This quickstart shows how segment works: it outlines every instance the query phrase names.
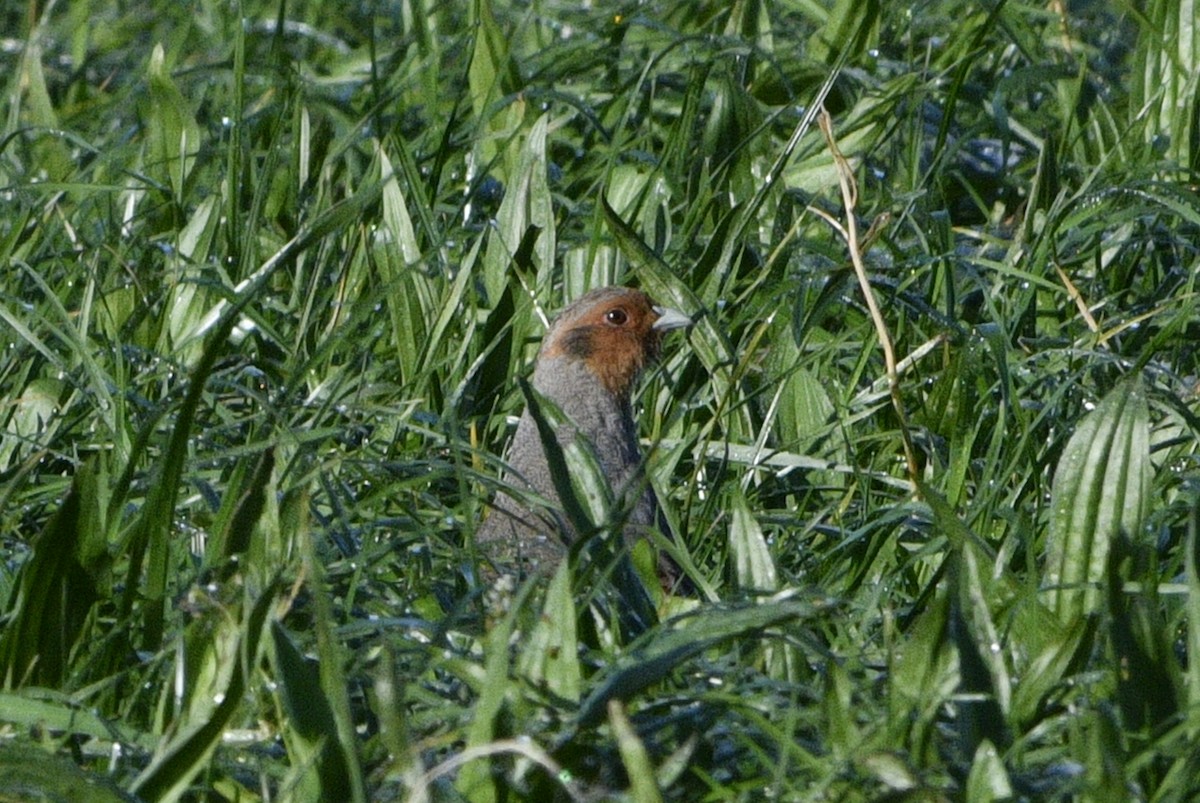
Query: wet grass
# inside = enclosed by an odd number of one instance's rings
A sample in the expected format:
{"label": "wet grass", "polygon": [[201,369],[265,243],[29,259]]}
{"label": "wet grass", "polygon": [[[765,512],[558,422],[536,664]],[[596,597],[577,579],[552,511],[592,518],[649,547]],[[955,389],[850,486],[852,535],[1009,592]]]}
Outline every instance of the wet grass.
{"label": "wet grass", "polygon": [[[266,800],[1191,799],[1200,787],[1196,753],[1200,586],[1197,579],[1197,244],[1200,240],[1193,105],[1198,58],[1186,5],[1159,0],[1141,14],[1083,2],[1067,14],[1031,3],[653,3],[607,8],[562,2],[385,5],[123,4],[97,0],[4,9],[6,85],[0,157],[0,600],[0,787],[158,799]],[[631,283],[697,320],[686,336],[673,336],[637,398],[652,478],[676,535],[659,541],[691,575],[695,596],[655,599],[658,620],[638,634],[620,622],[630,583],[581,551],[549,581],[496,588],[481,577],[471,535],[499,481],[501,454],[545,320],[586,288]],[[603,487],[586,475],[576,484],[604,539]]]}

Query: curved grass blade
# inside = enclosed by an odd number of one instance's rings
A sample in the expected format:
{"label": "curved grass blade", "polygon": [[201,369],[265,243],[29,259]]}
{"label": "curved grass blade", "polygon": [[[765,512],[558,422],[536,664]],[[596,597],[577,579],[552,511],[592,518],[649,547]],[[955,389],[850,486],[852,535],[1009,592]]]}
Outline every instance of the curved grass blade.
{"label": "curved grass blade", "polygon": [[785,598],[774,601],[745,607],[727,608],[709,608],[671,620],[646,634],[632,650],[612,667],[584,702],[576,718],[576,727],[570,728],[564,738],[568,740],[578,727],[591,727],[605,715],[609,701],[615,699],[626,700],[663,679],[683,662],[719,645],[736,639],[761,636],[767,629],[810,619],[826,606],[807,600]]}

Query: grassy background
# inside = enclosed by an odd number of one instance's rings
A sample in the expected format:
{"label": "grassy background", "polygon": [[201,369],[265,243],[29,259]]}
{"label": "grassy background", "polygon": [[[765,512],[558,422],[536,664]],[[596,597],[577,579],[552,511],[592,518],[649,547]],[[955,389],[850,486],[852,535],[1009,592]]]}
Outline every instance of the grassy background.
{"label": "grassy background", "polygon": [[[866,2],[498,3],[123,3],[0,4],[5,89],[0,157],[0,679],[0,792],[156,800],[843,799],[1190,799],[1200,792],[1200,665],[1197,422],[1200,43],[1190,3]],[[630,641],[606,621],[621,593],[582,561],[499,599],[480,588],[471,534],[493,489],[525,374],[548,316],[588,287],[632,283],[698,320],[687,336],[674,336],[637,400],[655,481],[700,597],[661,601],[662,622]],[[822,98],[858,188],[847,205],[832,149],[813,119]],[[879,314],[871,316],[850,252],[860,256]]]}

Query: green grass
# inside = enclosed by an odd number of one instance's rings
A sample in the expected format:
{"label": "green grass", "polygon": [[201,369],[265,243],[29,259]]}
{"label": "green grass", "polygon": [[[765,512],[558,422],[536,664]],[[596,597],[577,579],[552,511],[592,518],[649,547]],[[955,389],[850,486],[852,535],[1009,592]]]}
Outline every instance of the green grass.
{"label": "green grass", "polygon": [[[1200,509],[1196,98],[1200,58],[1190,4],[1157,0],[1144,9],[1105,4],[961,3],[524,3],[123,3],[87,1],[3,6],[5,81],[0,171],[0,769],[0,797],[132,795],[145,800],[889,800],[1191,799],[1199,793]],[[494,590],[481,582],[471,535],[499,481],[501,455],[546,318],[589,287],[635,284],[698,322],[671,339],[636,400],[656,484],[697,596],[658,600],[658,621],[637,635],[619,617],[632,588],[595,561],[572,560],[550,581]],[[815,120],[822,97],[858,192],[847,205],[833,149]]]}

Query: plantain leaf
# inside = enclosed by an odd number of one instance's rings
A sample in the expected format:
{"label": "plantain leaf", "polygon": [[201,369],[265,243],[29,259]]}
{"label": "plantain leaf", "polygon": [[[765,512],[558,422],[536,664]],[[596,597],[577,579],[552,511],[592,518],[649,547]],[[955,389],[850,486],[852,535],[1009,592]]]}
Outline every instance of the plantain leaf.
{"label": "plantain leaf", "polygon": [[519,664],[522,675],[535,684],[544,683],[551,692],[562,699],[576,702],[581,698],[582,670],[579,662],[576,623],[576,607],[572,596],[571,581],[572,573],[568,561],[561,561],[546,591],[542,615],[537,621],[525,644]]}
{"label": "plantain leaf", "polygon": [[[495,19],[490,0],[474,0],[471,5],[471,23],[474,27],[475,38],[468,74],[468,90],[476,126],[476,139],[472,152],[471,176],[498,167],[500,180],[508,181],[507,164],[496,164],[499,157],[506,152],[506,142],[518,130],[524,115],[524,103],[519,97],[506,107],[502,106],[504,99],[517,94],[522,87],[520,73],[511,51],[510,38]],[[507,162],[512,154],[509,150],[500,162]]]}
{"label": "plantain leaf", "polygon": [[966,799],[974,801],[999,801],[1013,799],[1013,788],[1006,769],[997,749],[990,741],[984,740],[975,752],[966,787]]}
{"label": "plantain leaf", "polygon": [[734,562],[737,585],[740,589],[771,592],[778,590],[779,584],[775,565],[762,531],[743,493],[739,490],[731,495],[731,521],[729,533],[729,543]]}
{"label": "plantain leaf", "polygon": [[156,44],[151,54],[148,73],[148,81],[151,103],[147,106],[149,118],[147,130],[148,148],[147,161],[150,172],[172,188],[175,199],[182,199],[187,179],[195,165],[202,139],[201,132],[183,95],[175,84],[165,63],[165,52],[162,44]]}
{"label": "plantain leaf", "polygon": [[183,364],[193,367],[202,353],[204,344],[203,339],[194,335],[205,313],[212,305],[217,295],[203,281],[203,265],[208,262],[212,245],[220,222],[218,199],[215,195],[207,198],[199,204],[189,221],[179,233],[175,252],[172,256],[172,282],[167,294],[166,326],[159,337],[158,348],[162,353],[174,353]]}
{"label": "plantain leaf", "polygon": [[839,0],[831,10],[823,26],[809,38],[807,55],[811,59],[832,65],[842,49],[849,47],[855,52],[864,52],[878,39],[881,7],[878,0],[863,2],[859,0]]}
{"label": "plantain leaf", "polygon": [[1064,624],[1097,611],[1101,600],[1101,589],[1112,544],[1120,533],[1135,534],[1145,516],[1151,476],[1149,449],[1149,411],[1140,377],[1135,376],[1121,382],[1080,423],[1064,449],[1053,479],[1046,582],[1050,606]]}
{"label": "plantain leaf", "polygon": [[93,606],[99,599],[99,571],[106,562],[96,546],[103,543],[103,522],[89,514],[100,508],[98,482],[93,466],[86,464],[78,470],[70,491],[56,514],[33,542],[32,556],[22,565],[8,604],[3,628],[0,632],[0,686],[11,688],[31,683],[53,687],[62,683],[69,673],[71,656],[79,638],[90,631],[87,624]]}
{"label": "plantain leaf", "polygon": [[154,757],[133,783],[132,790],[144,800],[177,801],[187,792],[197,775],[206,769],[233,716],[243,705],[243,695],[257,665],[261,640],[268,623],[268,616],[278,599],[279,583],[273,583],[256,600],[244,596],[238,620],[214,608],[208,618],[195,620],[182,638],[181,649],[190,669],[198,669],[200,684],[189,685],[188,711],[178,721],[178,730],[161,742]]}
{"label": "plantain leaf", "polygon": [[301,654],[283,625],[276,621],[270,624],[271,663],[278,686],[279,699],[288,716],[287,725],[282,732],[292,766],[297,769],[292,790],[300,799],[350,799],[352,792],[350,770],[338,745],[335,717],[329,697],[324,692],[317,663]]}
{"label": "plantain leaf", "polygon": [[420,369],[420,360],[429,316],[425,311],[431,307],[428,287],[416,265],[421,256],[419,247],[405,197],[391,163],[383,149],[379,147],[376,152],[380,164],[382,223],[376,237],[378,245],[375,262],[384,284],[390,290],[384,295],[391,323],[391,331],[401,373],[401,381],[411,381]]}
{"label": "plantain leaf", "polygon": [[1196,24],[1198,10],[1194,0],[1155,0],[1145,4],[1135,53],[1131,87],[1134,95],[1132,108],[1139,110],[1139,115],[1148,113],[1151,124],[1144,127],[1145,136],[1152,141],[1162,137],[1166,142],[1167,155],[1183,167],[1195,170],[1200,164],[1200,151],[1196,148],[1200,133],[1200,110],[1196,102],[1200,94],[1197,72],[1200,67],[1200,25]]}
{"label": "plantain leaf", "polygon": [[17,463],[32,445],[49,440],[58,429],[61,420],[57,415],[65,384],[60,380],[48,377],[40,377],[32,379],[10,402],[7,420],[0,443],[0,471],[6,470]]}

